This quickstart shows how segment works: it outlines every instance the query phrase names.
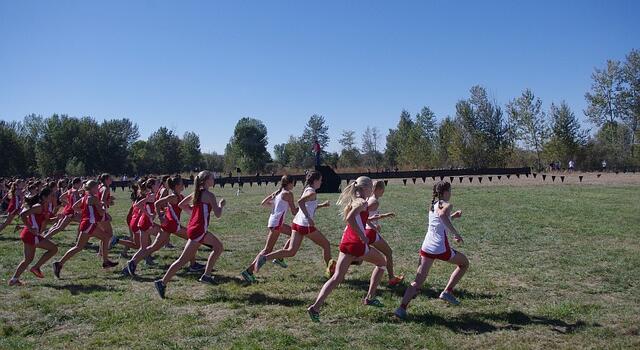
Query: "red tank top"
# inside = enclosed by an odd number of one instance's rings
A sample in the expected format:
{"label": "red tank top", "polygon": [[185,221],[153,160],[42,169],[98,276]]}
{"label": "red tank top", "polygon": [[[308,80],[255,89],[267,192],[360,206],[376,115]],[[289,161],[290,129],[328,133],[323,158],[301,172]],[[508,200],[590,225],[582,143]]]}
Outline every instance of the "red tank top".
{"label": "red tank top", "polygon": [[92,197],[90,194],[86,194],[82,200],[82,221],[87,221],[91,223],[96,223],[102,220],[102,216],[99,214],[95,205],[90,205],[88,200]]}
{"label": "red tank top", "polygon": [[179,194],[178,196],[177,194],[177,199],[178,199],[175,204],[171,203],[165,207],[165,216],[166,220],[170,222],[174,222],[178,224],[180,223],[180,217],[182,209],[179,207],[179,203],[184,199],[183,195]]}
{"label": "red tank top", "polygon": [[[341,243],[362,243],[361,239],[357,232],[357,228],[351,227],[348,223],[346,227],[345,227],[341,241]],[[365,211],[360,212],[356,218],[356,222],[359,227],[364,234],[365,230],[365,226],[369,216],[368,210],[363,210]]]}
{"label": "red tank top", "polygon": [[67,203],[64,209],[66,210],[64,211],[71,211],[73,210],[73,206],[75,203],[77,199],[77,191],[73,189],[72,189],[68,191],[67,198]]}
{"label": "red tank top", "polygon": [[198,202],[192,206],[192,212],[187,228],[187,233],[191,235],[191,234],[196,235],[204,234],[207,230],[210,217],[210,205],[207,203]]}

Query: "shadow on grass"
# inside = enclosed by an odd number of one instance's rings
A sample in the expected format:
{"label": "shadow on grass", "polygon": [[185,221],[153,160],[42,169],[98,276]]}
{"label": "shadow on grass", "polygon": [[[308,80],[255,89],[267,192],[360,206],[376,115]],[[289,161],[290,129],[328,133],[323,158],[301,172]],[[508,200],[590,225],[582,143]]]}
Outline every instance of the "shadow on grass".
{"label": "shadow on grass", "polygon": [[[390,287],[386,285],[386,281],[384,278],[378,289],[378,295],[385,295],[389,294],[401,297],[403,296],[406,289],[411,281],[407,281],[403,284]],[[493,294],[474,292],[463,289],[457,289],[453,292],[456,296],[462,299],[472,300],[491,299],[498,297]],[[369,287],[369,280],[353,279],[346,279],[341,283],[357,289],[361,289],[367,291]],[[418,297],[434,298],[438,298],[441,291],[431,288],[424,288],[424,285],[419,293]]]}
{"label": "shadow on grass", "polygon": [[0,234],[0,241],[19,241],[21,240],[19,236],[16,235]]}
{"label": "shadow on grass", "polygon": [[107,291],[112,291],[116,290],[116,288],[101,286],[103,285],[91,284],[71,284],[59,285],[47,283],[42,285],[43,287],[52,288],[58,290],[65,290],[69,291],[72,295],[87,294],[98,292]]}
{"label": "shadow on grass", "polygon": [[[453,318],[445,318],[431,313],[423,314],[409,315],[407,321],[416,323],[434,325],[440,325],[448,328],[454,332],[468,334],[479,334],[492,332],[502,330],[520,330],[523,326],[536,325],[541,325],[548,326],[553,331],[564,334],[569,334],[586,327],[601,327],[596,323],[590,325],[580,320],[574,323],[568,323],[562,320],[540,316],[528,315],[520,311],[509,311],[511,312],[489,313],[465,313]],[[498,325],[491,324],[487,321],[492,321],[498,323]]]}
{"label": "shadow on grass", "polygon": [[289,307],[293,307],[306,305],[309,301],[294,298],[275,296],[269,296],[260,292],[256,292],[249,294],[243,294],[211,293],[203,299],[196,300],[197,302],[212,303],[226,302],[227,303],[238,303],[250,305],[277,305]]}

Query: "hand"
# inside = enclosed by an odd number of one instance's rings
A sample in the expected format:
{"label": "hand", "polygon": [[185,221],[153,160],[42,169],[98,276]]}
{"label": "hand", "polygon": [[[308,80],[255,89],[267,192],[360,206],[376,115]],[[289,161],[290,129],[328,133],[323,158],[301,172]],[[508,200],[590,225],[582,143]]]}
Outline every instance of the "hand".
{"label": "hand", "polygon": [[328,201],[323,202],[320,206],[323,207],[330,207],[330,202]]}
{"label": "hand", "polygon": [[451,218],[460,218],[462,216],[462,212],[463,211],[459,210],[455,212],[451,215]]}
{"label": "hand", "polygon": [[396,216],[396,214],[392,212],[388,213],[384,216],[391,218],[395,218]]}
{"label": "hand", "polygon": [[365,236],[367,235],[365,235],[362,240],[365,245],[369,245],[369,239]]}
{"label": "hand", "polygon": [[309,218],[308,220],[310,228],[311,227],[315,227],[315,223],[313,219]]}
{"label": "hand", "polygon": [[462,243],[464,242],[461,236],[459,235],[454,235],[454,240],[458,243]]}
{"label": "hand", "polygon": [[220,200],[219,203],[219,207],[222,208],[226,205],[226,201],[224,198]]}

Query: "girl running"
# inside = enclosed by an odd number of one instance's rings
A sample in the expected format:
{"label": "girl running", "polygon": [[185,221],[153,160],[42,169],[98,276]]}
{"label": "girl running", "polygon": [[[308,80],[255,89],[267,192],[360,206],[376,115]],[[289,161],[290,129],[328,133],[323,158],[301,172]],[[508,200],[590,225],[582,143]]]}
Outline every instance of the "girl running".
{"label": "girl running", "polygon": [[340,250],[335,274],[324,284],[315,302],[307,310],[312,320],[318,323],[319,319],[319,309],[330,294],[343,280],[351,264],[357,261],[366,261],[371,263],[375,266],[371,276],[369,290],[363,301],[363,305],[381,307],[382,303],[375,297],[378,286],[384,274],[386,263],[385,257],[375,248],[369,246],[370,242],[365,232],[365,226],[369,216],[366,199],[373,193],[373,184],[370,178],[362,176],[345,188],[339,197],[338,204],[343,206],[342,215],[347,224],[344,231],[339,248]]}
{"label": "girl running", "polygon": [[74,211],[73,206],[80,197],[79,192],[82,182],[80,178],[76,176],[72,181],[69,189],[61,195],[61,201],[64,206],[62,217],[47,233],[44,237],[47,239],[51,239],[54,235],[63,230],[73,221],[80,222],[80,215]]}
{"label": "girl running", "polygon": [[447,285],[438,298],[457,306],[459,302],[453,295],[453,289],[468,269],[469,262],[466,256],[462,253],[450,248],[446,232],[452,233],[456,242],[462,243],[463,239],[453,225],[450,219],[459,218],[462,214],[461,210],[451,213],[453,207],[449,202],[451,195],[451,186],[449,182],[438,181],[433,188],[433,195],[428,214],[428,229],[420,251],[420,262],[415,280],[406,290],[400,306],[395,311],[395,315],[401,319],[406,319],[408,303],[414,298],[425,281],[429,271],[435,260],[443,260],[458,266],[451,275]]}
{"label": "girl running", "polygon": [[380,234],[381,225],[379,224],[378,220],[386,218],[391,218],[395,217],[395,213],[390,213],[380,214],[378,210],[379,208],[379,200],[384,195],[385,189],[384,181],[378,180],[374,182],[373,195],[367,199],[367,203],[370,216],[366,224],[365,232],[370,244],[384,254],[387,262],[387,270],[389,278],[388,284],[390,287],[397,285],[403,281],[404,277],[403,275],[397,276],[394,275],[392,254],[392,250],[388,244]]}
{"label": "girl running", "polygon": [[49,214],[44,208],[51,199],[55,197],[53,192],[48,188],[44,188],[39,195],[25,198],[24,210],[19,214],[25,225],[20,234],[20,237],[23,242],[24,250],[24,258],[18,266],[13,276],[8,282],[9,286],[23,285],[19,278],[33,260],[35,256],[36,248],[47,250],[30,270],[37,278],[44,278],[44,274],[41,271],[41,266],[54,256],[58,250],[57,246],[49,240],[39,235],[42,231]]}
{"label": "girl running", "polygon": [[162,279],[154,282],[157,291],[161,298],[165,297],[166,286],[172,279],[179,269],[194,258],[200,245],[204,244],[210,246],[213,250],[209,256],[205,270],[199,281],[203,283],[214,283],[214,278],[210,275],[215,263],[223,251],[223,246],[221,241],[213,234],[208,231],[209,218],[212,211],[218,219],[221,215],[226,202],[223,198],[218,202],[215,195],[208,190],[214,185],[214,178],[211,172],[207,171],[202,171],[196,176],[194,184],[194,192],[182,200],[178,205],[184,210],[191,210],[191,216],[187,228],[187,234],[188,240],[181,255],[169,268]]}
{"label": "girl running", "polygon": [[102,259],[102,266],[104,270],[118,265],[118,262],[113,262],[108,259],[110,235],[109,235],[97,225],[105,213],[104,208],[104,204],[97,198],[99,190],[97,181],[91,180],[84,185],[85,193],[84,197],[77,201],[73,206],[74,210],[82,211],[82,216],[80,224],[78,228],[79,232],[76,245],[66,252],[60,261],[54,262],[53,267],[55,277],[60,279],[60,273],[65,263],[84,248],[90,238],[93,237],[97,238],[101,241]]}
{"label": "girl running", "polygon": [[[285,174],[281,179],[281,186],[279,190],[269,195],[262,201],[261,205],[268,206],[272,208],[268,223],[269,232],[265,246],[250,265],[241,274],[244,280],[250,283],[257,281],[253,274],[255,270],[255,266],[260,256],[265,255],[273,251],[273,248],[282,232],[290,237],[292,231],[290,226],[285,223],[286,214],[290,210],[294,216],[298,211],[295,205],[294,198],[292,193],[293,185],[293,181]],[[288,267],[283,259],[274,259],[272,262],[284,268]],[[286,241],[284,249],[288,248],[290,244],[290,240]]]}
{"label": "girl running", "polygon": [[[182,210],[178,204],[185,198],[181,193],[184,189],[184,185],[180,176],[168,179],[167,185],[172,193],[165,192],[167,195],[163,198],[158,200],[154,203],[155,213],[163,212],[166,218],[160,228],[155,240],[152,245],[138,251],[127,264],[126,271],[122,272],[131,275],[136,271],[137,264],[143,259],[149,256],[165,246],[171,234],[174,234],[188,241],[186,228],[182,227],[180,221],[180,217]],[[189,269],[190,273],[204,270],[205,266],[196,262],[196,258],[194,254]]]}
{"label": "girl running", "polygon": [[0,233],[8,226],[12,223],[14,219],[20,212],[23,203],[24,193],[24,180],[18,179],[11,184],[10,189],[8,194],[9,200],[9,204],[7,210],[8,215],[4,222],[0,226]]}
{"label": "girl running", "polygon": [[331,257],[331,253],[329,241],[326,238],[315,226],[314,217],[316,209],[329,206],[328,200],[318,205],[316,190],[321,187],[322,180],[322,176],[320,172],[314,170],[309,172],[306,177],[305,188],[301,197],[298,201],[298,205],[299,209],[293,220],[291,237],[288,245],[281,249],[268,254],[259,256],[254,269],[256,273],[268,260],[275,259],[281,259],[295,256],[300,247],[304,237],[307,237],[323,249],[323,256],[326,268],[325,275],[328,278],[332,275],[335,269],[336,262]]}

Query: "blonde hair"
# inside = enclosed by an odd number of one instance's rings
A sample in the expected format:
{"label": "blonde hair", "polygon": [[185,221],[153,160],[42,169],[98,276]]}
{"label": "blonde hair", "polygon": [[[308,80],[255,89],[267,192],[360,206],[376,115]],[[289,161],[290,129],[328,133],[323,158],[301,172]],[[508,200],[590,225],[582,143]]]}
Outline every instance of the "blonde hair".
{"label": "blonde hair", "polygon": [[361,192],[363,188],[369,187],[373,187],[373,182],[369,177],[363,176],[359,176],[355,181],[346,186],[340,195],[337,204],[342,207],[342,217],[345,218],[353,207],[356,207],[363,204],[366,199],[361,197],[362,196]]}
{"label": "blonde hair", "polygon": [[203,170],[197,175],[194,181],[194,185],[195,189],[193,198],[192,203],[193,205],[197,204],[201,197],[201,194],[204,189],[204,184],[208,178],[212,176],[211,172],[207,171],[208,170]]}

